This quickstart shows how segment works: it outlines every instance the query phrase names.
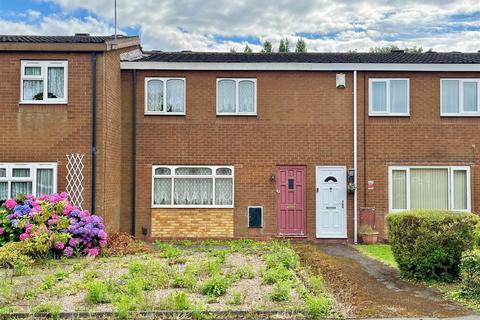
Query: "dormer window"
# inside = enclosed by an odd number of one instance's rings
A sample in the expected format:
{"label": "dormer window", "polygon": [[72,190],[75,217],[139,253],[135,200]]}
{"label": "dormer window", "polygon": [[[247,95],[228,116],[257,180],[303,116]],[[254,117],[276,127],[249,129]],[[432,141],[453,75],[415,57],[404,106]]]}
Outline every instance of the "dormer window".
{"label": "dormer window", "polygon": [[67,104],[67,73],[68,65],[67,61],[21,61],[21,93],[20,102],[24,104]]}

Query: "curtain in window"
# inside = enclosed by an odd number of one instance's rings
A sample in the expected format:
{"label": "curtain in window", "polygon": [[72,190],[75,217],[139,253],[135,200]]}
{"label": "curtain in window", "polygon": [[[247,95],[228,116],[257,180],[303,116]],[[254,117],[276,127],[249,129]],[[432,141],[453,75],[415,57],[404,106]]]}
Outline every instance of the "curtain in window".
{"label": "curtain in window", "polygon": [[218,205],[230,205],[234,202],[232,202],[233,187],[232,183],[232,179],[228,178],[217,178],[215,181],[215,204]]}
{"label": "curtain in window", "polygon": [[64,98],[64,86],[65,82],[64,75],[64,68],[62,67],[49,67],[48,70],[48,79],[47,83],[48,91],[48,98]]}
{"label": "curtain in window", "polygon": [[0,179],[1,177],[5,178],[6,176],[6,168],[0,168]]}
{"label": "curtain in window", "polygon": [[23,100],[43,100],[43,80],[23,80]]}
{"label": "curtain in window", "polygon": [[392,173],[392,209],[407,209],[407,200],[406,179],[406,170],[393,170]]}
{"label": "curtain in window", "polygon": [[414,209],[426,208],[431,209],[448,209],[448,169],[418,169],[410,169],[410,178],[411,208]]}
{"label": "curtain in window", "polygon": [[30,177],[30,169],[28,168],[13,168],[12,172],[12,176],[17,178],[20,177]]}
{"label": "curtain in window", "polygon": [[175,170],[175,174],[178,175],[212,175],[212,169],[205,167],[180,167]]}
{"label": "curtain in window", "polygon": [[8,197],[8,182],[0,182],[0,200],[6,200]]}
{"label": "curtain in window", "polygon": [[37,169],[36,186],[36,193],[38,197],[45,195],[48,195],[53,193],[53,169]]}
{"label": "curtain in window", "polygon": [[176,178],[174,184],[174,204],[195,205],[213,205],[213,178]]}
{"label": "curtain in window", "polygon": [[25,67],[25,75],[28,76],[41,76],[41,67]]}
{"label": "curtain in window", "polygon": [[154,204],[159,205],[170,205],[171,203],[171,184],[172,180],[169,178],[155,178],[154,181]]}
{"label": "curtain in window", "polygon": [[11,182],[11,196],[12,198],[16,198],[19,194],[32,194],[32,182]]}
{"label": "curtain in window", "polygon": [[463,170],[455,170],[453,173],[453,203],[453,209],[460,210],[465,210],[468,208],[467,201],[467,172]]}
{"label": "curtain in window", "polygon": [[173,79],[167,81],[167,89],[166,95],[167,93],[166,100],[167,98],[166,107],[166,112],[184,112],[184,80]]}
{"label": "curtain in window", "polygon": [[407,88],[408,84],[406,80],[390,80],[390,105],[392,113],[406,113],[408,112],[407,108],[408,102]]}
{"label": "curtain in window", "polygon": [[477,83],[475,82],[464,82],[463,87],[463,107],[464,111],[469,112],[476,112],[477,110]]}
{"label": "curtain in window", "polygon": [[254,101],[255,97],[254,82],[250,81],[240,81],[239,84],[239,112],[254,112]]}
{"label": "curtain in window", "polygon": [[459,80],[444,80],[440,83],[442,83],[442,112],[447,113],[459,113]]}
{"label": "curtain in window", "polygon": [[163,81],[159,80],[149,80],[147,86],[147,110],[150,111],[163,111],[163,96],[164,92]]}
{"label": "curtain in window", "polygon": [[387,110],[387,84],[385,81],[379,82],[381,81],[376,81],[372,82],[372,111],[377,112],[386,112]]}
{"label": "curtain in window", "polygon": [[236,88],[235,81],[231,80],[222,80],[218,82],[218,112],[223,113],[235,113],[236,96],[235,92]]}

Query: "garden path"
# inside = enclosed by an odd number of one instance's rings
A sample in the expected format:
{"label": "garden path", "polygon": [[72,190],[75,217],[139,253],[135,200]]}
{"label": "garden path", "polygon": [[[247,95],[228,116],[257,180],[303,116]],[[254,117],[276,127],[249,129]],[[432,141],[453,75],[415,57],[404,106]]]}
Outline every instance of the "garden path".
{"label": "garden path", "polygon": [[365,318],[398,317],[430,317],[439,318],[446,317],[477,316],[475,313],[456,303],[445,299],[440,292],[432,288],[401,279],[397,270],[390,267],[378,261],[365,256],[349,246],[342,244],[316,244],[296,243],[295,247],[303,262],[315,272],[321,273],[332,290],[334,295],[349,316]]}

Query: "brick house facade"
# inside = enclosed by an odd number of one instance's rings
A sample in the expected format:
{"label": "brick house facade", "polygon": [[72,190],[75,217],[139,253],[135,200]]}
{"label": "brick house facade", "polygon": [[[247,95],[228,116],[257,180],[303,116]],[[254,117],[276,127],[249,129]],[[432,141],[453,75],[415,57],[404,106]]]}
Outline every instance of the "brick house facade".
{"label": "brick house facade", "polygon": [[[386,54],[224,54],[140,52],[138,38],[121,37],[112,48],[112,39],[89,37],[87,43],[75,43],[79,37],[68,37],[77,47],[84,45],[84,50],[69,50],[59,47],[62,42],[0,41],[0,69],[11,78],[0,86],[3,123],[9,128],[2,135],[2,163],[54,161],[58,166],[57,191],[65,190],[65,154],[85,153],[84,208],[91,206],[92,172],[92,51],[97,55],[97,103],[95,212],[104,215],[109,230],[131,232],[142,238],[224,238],[239,237],[262,238],[279,236],[354,240],[362,207],[375,209],[375,226],[382,238],[386,237],[385,216],[389,211],[426,206],[445,207],[451,209],[480,211],[480,176],[476,146],[480,146],[478,119],[480,115],[480,54],[438,53],[411,54],[398,52]],[[68,105],[19,104],[21,60],[68,60]],[[29,148],[24,152],[15,147],[27,141]],[[459,112],[453,114],[456,98]],[[100,43],[103,50],[91,50]]]}

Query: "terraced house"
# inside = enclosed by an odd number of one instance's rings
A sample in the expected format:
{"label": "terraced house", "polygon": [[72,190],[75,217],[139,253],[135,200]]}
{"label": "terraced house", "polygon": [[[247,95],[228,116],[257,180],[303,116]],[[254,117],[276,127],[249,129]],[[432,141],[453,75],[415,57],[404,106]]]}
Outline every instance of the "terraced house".
{"label": "terraced house", "polygon": [[274,53],[217,53],[142,51],[138,37],[101,37],[78,34],[70,37],[0,36],[0,103],[2,124],[0,163],[0,195],[3,199],[24,192],[42,194],[67,190],[76,203],[105,217],[108,228],[113,231],[128,231],[147,239],[161,238],[302,237],[313,239],[337,239],[355,241],[361,218],[369,218],[383,238],[387,237],[384,221],[389,212],[414,208],[439,208],[480,212],[480,156],[480,53]]}

